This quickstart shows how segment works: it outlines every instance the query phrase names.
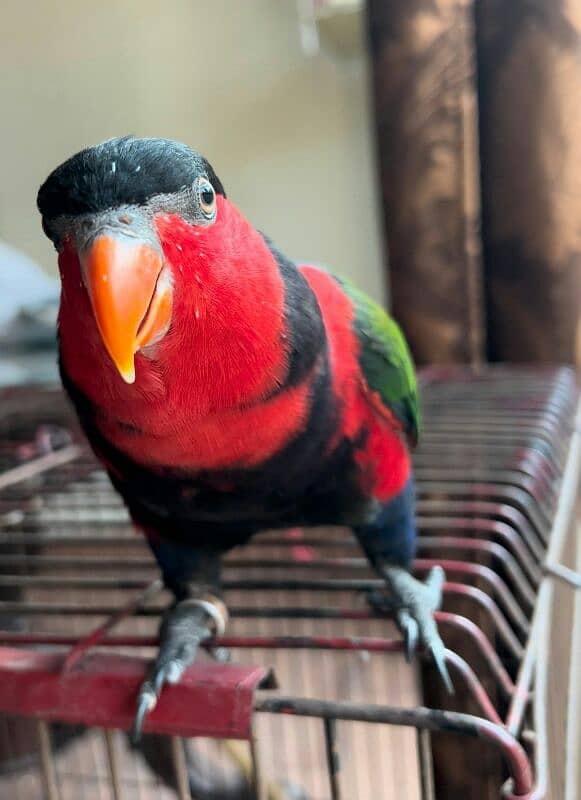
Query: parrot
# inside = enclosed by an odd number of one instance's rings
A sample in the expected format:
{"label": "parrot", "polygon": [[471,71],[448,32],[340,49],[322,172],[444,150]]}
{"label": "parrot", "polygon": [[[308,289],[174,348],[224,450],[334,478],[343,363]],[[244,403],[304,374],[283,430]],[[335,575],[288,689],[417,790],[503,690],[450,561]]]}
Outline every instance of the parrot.
{"label": "parrot", "polygon": [[168,139],[121,136],[84,149],[53,169],[36,196],[44,232],[57,249],[61,291],[57,330],[60,376],[85,436],[125,504],[135,527],[144,534],[173,600],[161,618],[158,651],[138,692],[133,733],[135,741],[166,685],[178,682],[205,642],[224,633],[229,615],[221,587],[221,557],[262,530],[344,525],[352,530],[369,562],[386,586],[371,602],[393,616],[403,636],[409,659],[420,645],[430,655],[448,690],[452,691],[444,646],[433,615],[442,601],[444,571],[436,565],[422,583],[410,573],[416,545],[414,480],[410,453],[421,431],[421,411],[414,365],[402,331],[386,311],[350,281],[324,268],[292,261],[230,201],[210,162],[188,146]]}

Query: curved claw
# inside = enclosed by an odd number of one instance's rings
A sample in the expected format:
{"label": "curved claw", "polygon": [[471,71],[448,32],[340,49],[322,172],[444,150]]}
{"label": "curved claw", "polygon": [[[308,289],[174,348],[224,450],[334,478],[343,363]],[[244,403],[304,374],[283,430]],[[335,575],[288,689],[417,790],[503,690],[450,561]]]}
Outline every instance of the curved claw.
{"label": "curved claw", "polygon": [[156,658],[150,668],[146,679],[141,686],[137,700],[137,710],[131,734],[131,740],[134,745],[139,743],[144,722],[147,716],[156,706],[164,685],[177,683],[188,666],[195,660],[200,643],[209,638],[212,625],[212,619],[207,610],[207,604],[200,604],[192,600],[186,600],[173,607],[165,614],[160,629],[160,647]]}
{"label": "curved claw", "polygon": [[149,713],[155,708],[164,685],[178,683],[187,664],[172,660],[164,663],[164,657],[163,653],[158,658],[151,669],[149,679],[142,684],[137,701],[137,710],[131,734],[131,740],[134,745],[138,744],[140,739],[144,720]]}
{"label": "curved claw", "polygon": [[141,689],[137,703],[137,710],[130,736],[131,742],[134,746],[138,745],[140,741],[144,721],[146,717],[156,706],[159,692],[156,693],[152,688],[148,688],[148,684],[144,684]]}
{"label": "curved claw", "polygon": [[[445,646],[432,619],[431,631],[426,633],[424,642],[428,651],[449,694],[454,695],[454,689],[446,663]],[[444,570],[441,566],[437,565],[430,570],[424,584],[428,592],[432,609],[436,610],[441,605],[443,589],[446,578]]]}
{"label": "curved claw", "polygon": [[455,695],[455,692],[446,663],[445,656],[445,650],[440,639],[439,643],[441,647],[433,645],[429,648],[429,652],[447,691],[451,695]]}
{"label": "curved claw", "polygon": [[417,622],[406,609],[401,609],[397,614],[397,619],[398,625],[404,637],[405,643],[405,655],[407,663],[411,663],[412,659],[417,647],[419,638],[419,627]]}

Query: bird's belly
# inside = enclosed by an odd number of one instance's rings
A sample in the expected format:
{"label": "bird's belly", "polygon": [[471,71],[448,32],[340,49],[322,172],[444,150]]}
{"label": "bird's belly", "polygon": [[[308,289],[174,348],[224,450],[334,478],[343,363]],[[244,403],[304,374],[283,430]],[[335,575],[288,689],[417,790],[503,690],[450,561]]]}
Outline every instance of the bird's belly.
{"label": "bird's belly", "polygon": [[[402,440],[383,423],[371,420],[354,438],[345,436],[337,443],[332,424],[326,433],[323,426],[303,430],[286,444],[260,460],[254,458],[249,462],[199,458],[190,457],[175,461],[176,446],[168,441],[172,462],[164,461],[164,450],[156,439],[150,441],[144,432],[140,437],[140,448],[151,447],[157,464],[138,455],[144,450],[136,449],[135,453],[124,451],[132,461],[120,470],[123,477],[118,486],[139,525],[168,537],[191,541],[201,535],[217,542],[223,542],[267,528],[326,525],[355,525],[363,523],[375,504],[395,495],[409,477],[409,458]],[[258,429],[243,429],[236,425],[215,430],[214,447],[225,448],[230,456],[240,440],[249,448],[260,434]]]}
{"label": "bird's belly", "polygon": [[369,514],[370,498],[361,491],[359,467],[354,459],[351,443],[345,442],[334,453],[305,469],[288,467],[286,473],[271,464],[244,471],[203,471],[196,475],[136,473],[117,484],[127,503],[134,520],[143,528],[163,537],[193,544],[227,549],[261,530],[302,526],[335,525],[353,525],[363,523]]}

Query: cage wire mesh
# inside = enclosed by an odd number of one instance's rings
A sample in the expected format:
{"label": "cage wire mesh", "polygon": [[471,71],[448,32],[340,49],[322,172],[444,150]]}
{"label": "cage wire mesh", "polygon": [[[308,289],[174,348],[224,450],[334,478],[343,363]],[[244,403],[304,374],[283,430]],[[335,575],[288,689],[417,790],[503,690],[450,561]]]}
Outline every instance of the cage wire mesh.
{"label": "cage wire mesh", "polygon": [[[28,680],[32,668],[54,672],[76,643],[70,687],[93,656],[152,658],[160,613],[169,602],[146,544],[134,533],[123,505],[78,434],[73,417],[58,389],[12,389],[0,395],[0,679],[0,796],[26,800],[46,795],[50,800],[164,798],[295,800],[407,798],[499,797],[503,783],[505,797],[541,797],[534,783],[538,723],[531,706],[532,666],[548,658],[539,646],[538,602],[571,458],[577,391],[573,374],[566,369],[519,370],[497,367],[477,373],[462,369],[424,371],[421,376],[425,429],[414,459],[418,486],[419,549],[414,568],[420,576],[437,562],[447,570],[443,609],[437,615],[457,693],[452,699],[444,695],[429,665],[407,664],[394,623],[371,612],[366,593],[381,585],[347,529],[292,530],[263,533],[225,559],[224,588],[232,619],[226,636],[211,643],[203,657],[210,665],[231,655],[233,663],[273,667],[279,688],[255,690],[249,696],[254,709],[246,740],[212,739],[216,729],[196,730],[196,737],[147,735],[140,751],[133,750],[123,730],[133,710],[134,693],[124,693],[125,717],[108,717],[107,695],[97,693],[81,698],[77,717],[67,715],[67,694],[61,690],[59,708],[42,721],[42,681]],[[175,731],[166,719],[164,733],[182,734],[201,707],[185,707]],[[239,691],[216,679],[218,695]],[[39,662],[14,660],[14,648]],[[165,696],[157,709],[163,722]],[[210,706],[208,720],[220,723]]]}

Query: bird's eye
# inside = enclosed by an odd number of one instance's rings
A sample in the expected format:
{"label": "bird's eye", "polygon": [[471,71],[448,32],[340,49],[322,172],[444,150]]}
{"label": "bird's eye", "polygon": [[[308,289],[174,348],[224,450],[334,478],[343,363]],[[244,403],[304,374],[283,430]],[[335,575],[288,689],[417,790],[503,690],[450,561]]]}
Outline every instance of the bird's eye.
{"label": "bird's eye", "polygon": [[197,193],[199,205],[200,208],[205,217],[209,219],[215,215],[216,207],[216,196],[214,188],[206,178],[203,177],[198,180],[197,187]]}

